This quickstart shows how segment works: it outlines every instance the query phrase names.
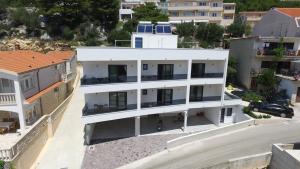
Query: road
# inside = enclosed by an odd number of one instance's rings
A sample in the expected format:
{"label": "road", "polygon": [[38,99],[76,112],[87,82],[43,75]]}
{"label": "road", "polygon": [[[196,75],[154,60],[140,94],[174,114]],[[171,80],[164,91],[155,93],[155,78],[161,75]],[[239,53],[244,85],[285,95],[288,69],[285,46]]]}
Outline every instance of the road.
{"label": "road", "polygon": [[146,169],[198,169],[227,161],[229,159],[271,151],[272,144],[277,143],[283,143],[300,142],[300,118],[298,117],[291,120],[289,119],[283,121],[250,127],[229,133],[216,136],[200,141],[169,151],[164,154],[156,156],[148,160],[138,162],[130,167],[130,164],[127,168]]}

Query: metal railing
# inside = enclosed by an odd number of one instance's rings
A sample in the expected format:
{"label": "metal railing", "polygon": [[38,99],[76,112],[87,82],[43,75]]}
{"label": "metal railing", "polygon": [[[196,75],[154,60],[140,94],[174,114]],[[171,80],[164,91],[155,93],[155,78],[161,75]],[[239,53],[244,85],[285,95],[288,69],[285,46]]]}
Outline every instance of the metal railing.
{"label": "metal railing", "polygon": [[192,74],[191,77],[194,78],[222,78],[223,77],[223,73],[205,73],[203,74]]}
{"label": "metal railing", "polygon": [[[266,55],[267,56],[271,56],[276,55],[276,51],[273,49],[257,49],[257,55],[260,56]],[[300,55],[299,51],[295,50],[285,50],[283,53],[284,56],[298,56]]]}
{"label": "metal railing", "polygon": [[16,102],[15,93],[0,93],[0,105],[3,104],[16,104]]}
{"label": "metal railing", "polygon": [[144,81],[149,81],[164,80],[174,80],[187,79],[187,74],[175,74],[171,75],[164,75],[160,76],[156,75],[142,75],[141,80]]}
{"label": "metal railing", "polygon": [[203,97],[190,97],[190,102],[194,102],[209,101],[220,101],[221,100],[221,96],[207,96]]}
{"label": "metal railing", "polygon": [[130,104],[126,105],[126,107],[111,107],[104,105],[96,105],[92,108],[89,108],[86,104],[82,111],[84,117],[85,116],[99,114],[104,113],[115,112],[127,110],[133,110],[137,109],[137,104]]}
{"label": "metal railing", "polygon": [[114,78],[104,77],[106,78],[94,78],[96,77],[89,78],[83,77],[81,80],[81,85],[85,85],[102,84],[114,83],[131,82],[137,82],[137,76],[118,76]]}
{"label": "metal railing", "polygon": [[170,102],[158,102],[160,101],[154,102],[147,102],[141,103],[141,108],[146,108],[155,107],[164,106],[175,105],[184,104],[186,103],[186,99],[176,99],[178,100],[173,100]]}

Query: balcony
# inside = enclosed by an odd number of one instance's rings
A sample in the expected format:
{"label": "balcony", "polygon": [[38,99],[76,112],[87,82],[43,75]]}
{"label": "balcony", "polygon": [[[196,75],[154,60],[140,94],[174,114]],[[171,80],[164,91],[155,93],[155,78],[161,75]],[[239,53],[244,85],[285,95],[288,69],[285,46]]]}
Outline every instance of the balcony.
{"label": "balcony", "polygon": [[15,93],[0,93],[0,105],[3,105],[16,104],[16,102]]}
{"label": "balcony", "polygon": [[96,77],[89,78],[83,77],[81,80],[81,85],[88,85],[103,84],[116,83],[133,82],[137,82],[137,76],[116,76],[118,77],[110,78],[109,77],[103,78],[94,78]]}
{"label": "balcony", "polygon": [[207,96],[203,97],[192,97],[190,98],[190,102],[194,102],[209,101],[221,101],[221,96]]}
{"label": "balcony", "polygon": [[106,105],[99,105],[95,104],[93,108],[91,108],[86,105],[85,106],[82,111],[83,112],[83,116],[95,115],[98,114],[114,112],[129,110],[133,110],[137,109],[137,104],[129,104],[125,107],[121,108],[115,107],[110,107]]}
{"label": "balcony", "polygon": [[[276,51],[275,53],[274,49],[269,49],[265,48],[267,49],[258,49],[256,55],[258,56],[256,57],[272,56],[276,55]],[[286,57],[298,57],[300,56],[300,52],[297,50],[285,50],[283,54]]]}
{"label": "balcony", "polygon": [[173,75],[160,76],[156,75],[142,75],[141,80],[144,81],[151,81],[166,80],[176,80],[187,79],[187,74],[175,74]]}
{"label": "balcony", "polygon": [[223,73],[205,73],[203,74],[192,74],[192,78],[223,78]]}
{"label": "balcony", "polygon": [[173,105],[186,104],[186,99],[176,99],[178,100],[173,100],[170,102],[169,103],[156,101],[157,102],[145,102],[141,104],[141,108],[149,108],[153,107],[168,106]]}

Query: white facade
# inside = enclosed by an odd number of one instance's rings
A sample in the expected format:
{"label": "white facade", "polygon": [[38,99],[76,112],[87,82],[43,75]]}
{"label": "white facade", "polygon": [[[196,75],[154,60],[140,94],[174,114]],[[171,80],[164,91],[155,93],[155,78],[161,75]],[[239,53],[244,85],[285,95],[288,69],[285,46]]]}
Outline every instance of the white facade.
{"label": "white facade", "polygon": [[136,40],[142,41],[142,48],[177,48],[177,43],[178,35],[166,34],[161,34],[141,33],[132,33],[131,42],[131,47],[134,48],[135,48]]}
{"label": "white facade", "polygon": [[[185,117],[197,113],[200,109],[205,111],[205,116],[216,125],[223,123],[232,123],[237,122],[234,115],[241,112],[241,100],[231,96],[225,95],[225,85],[228,55],[228,51],[224,50],[202,50],[180,49],[148,49],[116,48],[81,47],[77,49],[77,58],[83,65],[83,77],[81,81],[81,89],[85,95],[86,105],[83,111],[82,121],[90,127],[95,123],[120,119],[130,118],[139,118],[143,116],[158,114],[162,115],[172,113],[184,113]],[[114,110],[110,105],[110,95],[113,92],[121,92],[126,93],[126,97],[122,97],[122,100],[127,99],[126,103],[127,107],[121,110]],[[109,66],[119,66],[126,70],[125,79],[118,81],[110,81]],[[171,103],[165,104],[160,104],[158,93],[163,91],[160,89],[172,91]],[[202,86],[202,91],[201,100],[191,100],[190,95],[191,86]],[[164,77],[160,77],[159,67],[163,67],[160,65],[171,65],[172,69],[172,76]],[[205,66],[203,74],[195,76],[193,76],[192,64],[204,64]],[[233,108],[232,113],[224,114],[221,121],[221,109],[224,108]],[[136,131],[139,131],[139,125],[140,124],[136,124]],[[139,132],[135,133],[139,136]],[[139,122],[137,119],[134,121]]]}
{"label": "white facade", "polygon": [[[62,81],[66,83],[74,78],[76,74],[76,58],[72,57],[71,59],[66,61],[62,63],[50,65],[47,67],[40,68],[27,72],[21,73],[17,73],[9,71],[4,70],[0,70],[0,120],[3,120],[3,118],[11,118],[13,117],[18,119],[20,126],[20,132],[24,131],[26,127],[31,125],[39,119],[43,114],[41,102],[38,96],[37,99],[31,100],[31,98],[43,91],[56,84],[57,83]],[[64,79],[67,75],[69,75],[69,79]]]}

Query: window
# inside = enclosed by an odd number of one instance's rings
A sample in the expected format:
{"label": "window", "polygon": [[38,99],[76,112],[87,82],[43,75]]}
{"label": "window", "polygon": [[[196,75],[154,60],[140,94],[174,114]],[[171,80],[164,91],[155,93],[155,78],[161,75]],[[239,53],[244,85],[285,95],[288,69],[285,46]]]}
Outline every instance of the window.
{"label": "window", "polygon": [[212,13],[212,17],[217,17],[217,13]]}
{"label": "window", "polygon": [[227,108],[227,112],[226,116],[232,116],[232,108]]}
{"label": "window", "polygon": [[143,89],[142,92],[143,95],[147,95],[147,89]]}
{"label": "window", "polygon": [[148,64],[143,64],[143,70],[148,70]]}
{"label": "window", "polygon": [[179,12],[175,11],[171,11],[170,14],[170,16],[179,16]]}
{"label": "window", "polygon": [[143,38],[140,37],[136,37],[135,40],[135,48],[143,48]]}
{"label": "window", "polygon": [[218,3],[213,3],[213,7],[218,7]]}
{"label": "window", "polygon": [[21,85],[22,91],[26,91],[34,87],[32,78],[30,77],[27,78],[21,81]]}
{"label": "window", "polygon": [[184,11],[183,14],[185,16],[194,16],[194,12],[188,11]]}
{"label": "window", "polygon": [[207,5],[206,2],[199,2],[199,6],[206,6]]}
{"label": "window", "polygon": [[199,14],[197,15],[201,16],[205,16],[206,15],[205,12],[201,11],[197,13]]}

